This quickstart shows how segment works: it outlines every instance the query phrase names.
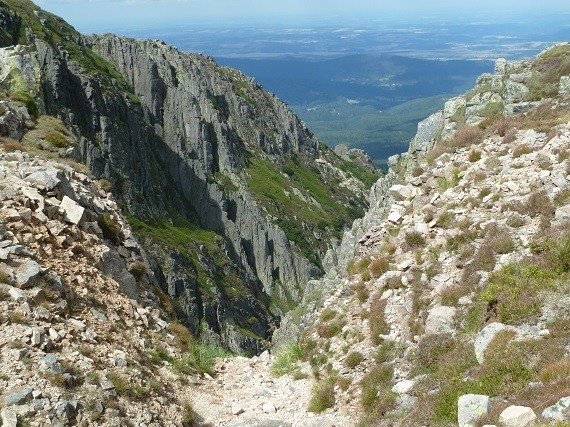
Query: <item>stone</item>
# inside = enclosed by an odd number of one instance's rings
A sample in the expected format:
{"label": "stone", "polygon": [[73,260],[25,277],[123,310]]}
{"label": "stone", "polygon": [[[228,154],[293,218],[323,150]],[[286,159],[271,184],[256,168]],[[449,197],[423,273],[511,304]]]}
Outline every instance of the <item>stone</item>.
{"label": "stone", "polygon": [[410,380],[402,380],[397,383],[393,386],[391,390],[395,393],[400,394],[405,394],[409,392],[413,387],[415,383],[414,381]]}
{"label": "stone", "polygon": [[549,407],[545,409],[542,413],[542,417],[549,420],[560,422],[566,422],[570,421],[570,396],[560,399],[556,404]]}
{"label": "stone", "polygon": [[42,341],[43,334],[43,330],[40,328],[34,327],[33,329],[32,327],[31,345],[36,346],[40,345]]}
{"label": "stone", "polygon": [[56,168],[50,167],[33,173],[24,179],[29,182],[36,184],[44,188],[49,191],[51,190],[59,184],[62,178],[63,173]]}
{"label": "stone", "polygon": [[528,407],[520,406],[509,406],[500,414],[499,418],[499,422],[502,427],[531,427],[534,423],[536,419],[536,415],[532,409]]}
{"label": "stone", "polygon": [[71,318],[67,320],[67,323],[75,329],[79,331],[83,332],[85,331],[87,327],[85,323],[79,320],[72,318]]}
{"label": "stone", "polygon": [[32,260],[25,260],[16,270],[16,286],[25,289],[33,286],[35,281],[40,273],[40,267],[38,263]]}
{"label": "stone", "polygon": [[59,207],[65,210],[66,221],[75,224],[79,224],[84,216],[85,208],[81,206],[73,200],[67,196],[64,196]]}
{"label": "stone", "polygon": [[467,394],[459,397],[458,402],[458,427],[473,427],[476,421],[483,416],[487,415],[490,409],[490,398],[485,395]]}
{"label": "stone", "polygon": [[61,363],[57,359],[56,355],[52,354],[47,354],[43,357],[42,361],[46,368],[47,369],[55,373],[64,373],[65,369]]}
{"label": "stone", "polygon": [[387,218],[388,221],[393,223],[396,224],[400,223],[403,219],[402,215],[397,211],[393,210],[394,211],[391,211]]}
{"label": "stone", "polygon": [[100,379],[100,385],[103,390],[110,390],[114,389],[114,385],[111,381],[104,377]]}
{"label": "stone", "polygon": [[392,186],[389,190],[389,195],[397,201],[402,201],[409,200],[412,196],[413,194],[411,190],[408,186],[404,185],[397,184]]}
{"label": "stone", "polygon": [[23,290],[15,287],[9,286],[8,289],[8,293],[13,300],[18,301],[24,301],[26,300],[26,296]]}
{"label": "stone", "polygon": [[263,412],[267,414],[269,414],[277,412],[277,410],[274,405],[271,401],[267,401],[263,404],[262,408]]}
{"label": "stone", "polygon": [[27,385],[26,387],[18,389],[13,389],[7,392],[4,398],[4,405],[7,406],[20,405],[25,403],[31,400],[32,396],[33,388]]}
{"label": "stone", "polygon": [[512,330],[517,331],[514,327],[505,325],[497,322],[494,322],[484,327],[477,335],[475,339],[474,346],[475,354],[478,362],[483,364],[484,358],[484,353],[488,346],[496,335],[500,332],[505,331]]}
{"label": "stone", "polygon": [[454,332],[454,317],[456,312],[456,308],[452,307],[444,306],[436,306],[430,310],[426,321],[425,330],[425,334],[434,334],[447,333]]}
{"label": "stone", "polygon": [[11,409],[12,408],[5,407],[0,411],[0,416],[2,423],[1,422],[2,427],[17,427],[18,423],[18,418],[16,412]]}
{"label": "stone", "polygon": [[245,411],[241,405],[237,404],[233,404],[231,408],[231,413],[236,416],[241,414],[245,412]]}
{"label": "stone", "polygon": [[559,94],[566,94],[570,93],[570,76],[561,76],[559,83]]}

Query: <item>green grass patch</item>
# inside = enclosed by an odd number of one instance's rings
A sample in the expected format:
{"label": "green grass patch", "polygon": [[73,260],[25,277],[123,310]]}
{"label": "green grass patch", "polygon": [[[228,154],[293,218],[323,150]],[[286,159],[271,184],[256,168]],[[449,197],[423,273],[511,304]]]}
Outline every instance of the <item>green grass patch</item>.
{"label": "green grass patch", "polygon": [[296,344],[290,343],[287,344],[278,352],[274,361],[270,368],[270,371],[273,376],[278,377],[291,373],[296,370],[298,366],[298,362],[300,361],[302,354],[301,348]]}
{"label": "green grass patch", "polygon": [[532,264],[520,263],[506,265],[500,271],[492,273],[489,278],[488,284],[480,295],[480,299],[495,307],[499,321],[510,324],[523,322],[539,314],[542,304],[541,292],[554,288],[556,275],[553,271],[539,267]]}

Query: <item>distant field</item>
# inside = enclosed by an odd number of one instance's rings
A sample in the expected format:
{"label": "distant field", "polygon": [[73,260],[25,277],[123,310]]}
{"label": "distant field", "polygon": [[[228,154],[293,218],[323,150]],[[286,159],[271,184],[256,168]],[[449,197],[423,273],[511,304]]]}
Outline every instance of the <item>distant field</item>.
{"label": "distant field", "polygon": [[289,58],[269,59],[216,58],[219,64],[236,68],[253,77],[261,84],[287,102],[318,138],[332,147],[340,143],[366,150],[378,166],[383,166],[389,156],[405,151],[417,128],[417,123],[442,107],[446,99],[470,89],[474,84],[477,76],[484,72],[492,72],[493,62],[459,60],[443,61],[413,58],[391,55],[378,56],[364,55],[352,55],[330,59]]}

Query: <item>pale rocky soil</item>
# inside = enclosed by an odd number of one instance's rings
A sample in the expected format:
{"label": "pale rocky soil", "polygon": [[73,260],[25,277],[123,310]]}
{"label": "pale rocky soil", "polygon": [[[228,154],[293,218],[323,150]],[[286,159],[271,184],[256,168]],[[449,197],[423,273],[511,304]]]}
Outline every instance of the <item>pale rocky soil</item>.
{"label": "pale rocky soil", "polygon": [[275,377],[268,371],[274,358],[266,352],[258,357],[248,358],[238,357],[221,360],[217,363],[215,378],[206,378],[200,381],[197,387],[189,392],[188,398],[205,425],[220,426],[272,426],[314,427],[351,426],[353,422],[345,408],[339,407],[320,415],[308,412],[307,408],[311,395],[313,381],[308,379],[294,380],[289,376]]}

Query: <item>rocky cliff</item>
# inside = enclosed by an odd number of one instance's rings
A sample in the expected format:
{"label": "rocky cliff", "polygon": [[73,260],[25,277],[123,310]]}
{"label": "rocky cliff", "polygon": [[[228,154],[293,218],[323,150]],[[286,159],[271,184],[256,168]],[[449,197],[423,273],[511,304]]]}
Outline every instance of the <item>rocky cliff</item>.
{"label": "rocky cliff", "polygon": [[73,135],[59,146],[47,143],[40,147],[86,164],[93,176],[108,183],[152,259],[152,268],[162,287],[176,300],[180,314],[195,333],[202,332],[205,338],[224,344],[235,350],[260,351],[281,315],[303,298],[305,282],[322,274],[321,257],[367,205],[363,181],[373,179],[377,173],[341,159],[318,141],[282,102],[239,72],[217,66],[211,58],[181,52],[161,42],[134,40],[107,35],[85,38],[60,19],[27,2],[2,2],[3,45],[21,44],[1,50],[4,60],[2,86],[12,98],[19,97],[41,121],[44,113],[60,118]]}
{"label": "rocky cliff", "polygon": [[338,250],[329,254],[330,270],[324,279],[310,283],[316,291],[304,300],[304,310],[291,313],[275,336],[280,348],[275,364],[277,372],[299,377],[312,372],[316,384],[308,407],[317,412],[330,408],[340,416],[360,417],[360,425],[499,425],[503,426],[554,425],[570,422],[568,370],[568,309],[570,192],[568,75],[570,71],[570,44],[559,44],[547,50],[534,59],[510,63],[498,59],[494,74],[481,76],[473,90],[446,103],[444,109],[419,124],[417,133],[407,153],[390,159],[391,170],[371,189],[370,210],[345,233]]}

